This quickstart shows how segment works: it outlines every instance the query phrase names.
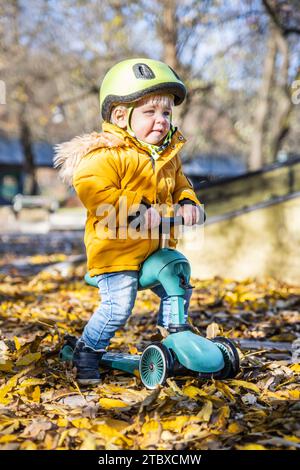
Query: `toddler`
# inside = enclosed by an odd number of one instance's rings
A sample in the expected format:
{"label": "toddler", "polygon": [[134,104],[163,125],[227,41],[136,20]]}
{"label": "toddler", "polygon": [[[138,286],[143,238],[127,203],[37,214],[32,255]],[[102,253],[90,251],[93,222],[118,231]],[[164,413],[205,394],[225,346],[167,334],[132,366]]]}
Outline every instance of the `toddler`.
{"label": "toddler", "polygon": [[[121,61],[109,70],[102,83],[100,93],[100,105],[103,122],[102,133],[95,132],[76,138],[57,147],[55,165],[59,166],[62,178],[74,187],[87,212],[85,239],[89,275],[96,278],[101,297],[101,303],[86,325],[74,351],[73,361],[77,371],[77,381],[81,384],[96,384],[100,382],[99,362],[115,332],[125,324],[132,311],[137,294],[139,270],[144,260],[160,247],[159,237],[151,236],[151,230],[159,226],[161,215],[158,205],[163,205],[171,210],[176,205],[176,215],[182,215],[186,225],[194,225],[200,217],[200,204],[189,181],[183,174],[179,153],[186,140],[172,123],[172,108],[184,101],[186,94],[185,86],[176,73],[163,62],[142,58]],[[125,203],[129,216],[133,208],[140,207],[142,231],[150,236],[130,237],[127,232],[122,232],[124,219],[121,215]],[[168,329],[171,306],[167,295],[161,285],[152,289],[161,299],[157,323]],[[189,287],[185,295],[185,320],[187,315],[191,292]],[[168,247],[175,248],[176,240],[171,237]],[[103,221],[108,221],[109,229],[104,229]],[[115,221],[115,226],[111,228],[111,221]],[[109,216],[104,218],[104,211]]]}

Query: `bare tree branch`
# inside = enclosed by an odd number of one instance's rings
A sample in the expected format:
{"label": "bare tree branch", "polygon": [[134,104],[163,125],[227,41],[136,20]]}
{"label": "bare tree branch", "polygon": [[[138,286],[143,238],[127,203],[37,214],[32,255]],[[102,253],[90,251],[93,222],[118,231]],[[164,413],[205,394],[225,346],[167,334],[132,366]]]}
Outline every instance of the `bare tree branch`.
{"label": "bare tree branch", "polygon": [[280,29],[284,37],[293,34],[295,34],[300,35],[300,28],[296,27],[287,27],[283,25],[276,11],[271,5],[269,1],[270,0],[262,0],[262,2],[268,14],[272,20],[275,25]]}

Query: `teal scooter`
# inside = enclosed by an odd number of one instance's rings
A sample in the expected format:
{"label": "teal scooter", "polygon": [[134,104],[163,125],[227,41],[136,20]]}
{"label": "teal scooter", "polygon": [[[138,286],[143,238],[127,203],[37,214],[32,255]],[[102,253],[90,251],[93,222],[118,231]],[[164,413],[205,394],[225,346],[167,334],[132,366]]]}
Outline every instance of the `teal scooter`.
{"label": "teal scooter", "polygon": [[[226,379],[235,377],[240,369],[239,355],[233,342],[226,337],[217,337],[213,339],[207,339],[194,332],[190,326],[184,322],[184,298],[185,290],[191,288],[190,283],[191,268],[187,258],[177,250],[166,248],[161,248],[146,259],[142,265],[139,275],[139,290],[147,289],[161,284],[164,288],[171,301],[171,308],[170,323],[168,329],[169,335],[160,342],[153,343],[147,346],[141,355],[108,352],[103,355],[100,363],[101,367],[120,370],[131,374],[138,375],[146,388],[153,389],[165,382],[168,377],[183,375],[195,375],[200,378]],[[73,352],[77,339],[72,336],[66,336],[66,342],[60,352],[60,358],[64,361],[72,361]],[[171,225],[183,225],[183,220],[181,216],[167,218],[161,218],[160,233],[168,233]],[[86,274],[85,280],[90,286],[98,287],[95,279]]]}

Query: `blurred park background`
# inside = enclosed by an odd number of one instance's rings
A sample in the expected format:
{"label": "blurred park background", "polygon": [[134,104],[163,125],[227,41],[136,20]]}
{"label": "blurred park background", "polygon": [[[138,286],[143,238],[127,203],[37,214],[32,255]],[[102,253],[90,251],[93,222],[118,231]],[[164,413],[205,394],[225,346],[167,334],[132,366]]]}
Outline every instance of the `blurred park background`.
{"label": "blurred park background", "polygon": [[176,112],[174,119],[188,141],[182,153],[185,174],[191,179],[208,215],[204,235],[188,230],[178,248],[191,259],[193,275],[201,279],[217,276],[239,279],[270,277],[297,284],[300,273],[300,137],[299,128],[300,106],[300,5],[298,0],[143,0],[138,2],[129,0],[0,0],[0,206],[1,272],[8,274],[17,268],[26,273],[60,259],[82,260],[84,256],[83,236],[85,212],[74,192],[61,183],[53,166],[53,146],[81,134],[101,130],[98,99],[99,86],[108,68],[118,61],[132,57],[148,57],[165,61],[176,70],[188,87],[188,99]]}
{"label": "blurred park background", "polygon": [[[300,336],[300,132],[300,1],[294,0],[0,0],[0,408],[0,450],[31,449],[149,449],[168,450],[239,449],[300,449]],[[239,350],[242,370],[235,379],[213,380],[196,377],[171,377],[157,390],[146,390],[135,376],[112,370],[101,371],[103,382],[99,387],[85,390],[79,388],[72,369],[58,359],[66,334],[78,336],[99,303],[99,293],[82,281],[86,271],[84,242],[85,211],[73,190],[62,184],[53,165],[54,146],[78,135],[101,130],[98,90],[105,73],[115,63],[129,57],[148,57],[165,61],[178,72],[188,87],[188,97],[173,118],[187,140],[181,155],[186,175],[191,179],[208,216],[204,228],[186,230],[178,246],[191,262],[193,294],[189,308],[189,321],[200,334],[211,339],[220,335],[234,340]],[[158,298],[149,290],[138,292],[133,314],[112,340],[108,350],[138,354],[152,341],[161,340],[163,331],[156,333]]]}

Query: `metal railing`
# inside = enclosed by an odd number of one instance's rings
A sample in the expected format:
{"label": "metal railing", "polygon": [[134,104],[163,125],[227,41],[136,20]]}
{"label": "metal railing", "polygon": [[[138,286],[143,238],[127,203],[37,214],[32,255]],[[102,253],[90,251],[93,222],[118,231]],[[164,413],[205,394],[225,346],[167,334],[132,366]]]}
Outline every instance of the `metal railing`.
{"label": "metal railing", "polygon": [[208,215],[207,224],[217,221],[231,218],[241,214],[279,203],[294,197],[299,197],[300,187],[300,157],[284,163],[276,163],[260,170],[237,176],[203,184],[200,189],[196,191],[198,197],[205,207],[205,210]]}

